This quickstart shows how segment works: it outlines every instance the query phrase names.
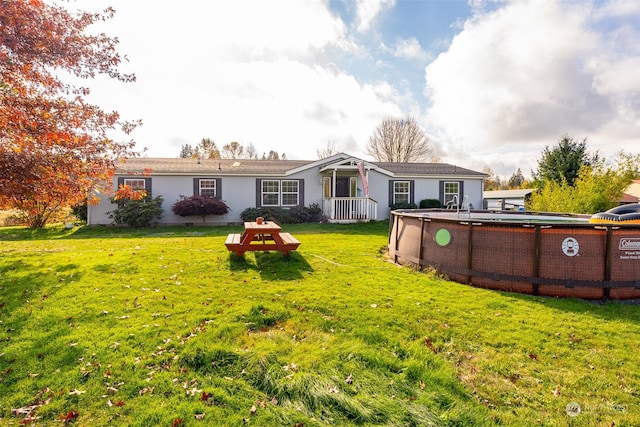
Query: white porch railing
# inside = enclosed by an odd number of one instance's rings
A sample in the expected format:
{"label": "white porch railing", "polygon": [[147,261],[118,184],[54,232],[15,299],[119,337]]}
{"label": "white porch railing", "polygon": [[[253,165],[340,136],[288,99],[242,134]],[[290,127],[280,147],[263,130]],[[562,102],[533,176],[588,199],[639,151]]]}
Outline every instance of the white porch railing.
{"label": "white porch railing", "polygon": [[363,197],[339,197],[323,199],[323,213],[330,222],[344,222],[367,221],[377,220],[377,202],[371,198]]}

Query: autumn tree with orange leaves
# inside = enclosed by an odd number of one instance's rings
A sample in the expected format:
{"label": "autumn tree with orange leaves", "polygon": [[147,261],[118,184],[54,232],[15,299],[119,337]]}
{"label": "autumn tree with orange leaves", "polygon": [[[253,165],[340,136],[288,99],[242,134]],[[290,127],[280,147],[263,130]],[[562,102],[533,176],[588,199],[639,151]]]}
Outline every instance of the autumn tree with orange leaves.
{"label": "autumn tree with orange leaves", "polygon": [[119,68],[122,58],[115,50],[118,40],[102,34],[92,36],[87,29],[91,24],[110,19],[115,12],[110,7],[101,13],[71,12],[62,7],[39,0],[0,0],[0,209],[18,209],[25,215],[31,227],[43,227],[52,214],[62,208],[83,202],[96,190],[108,191],[112,176],[119,159],[136,155],[133,142],[116,142],[108,137],[110,130],[119,129],[128,134],[140,123],[122,121],[117,112],[106,112],[85,100],[90,90],[63,81],[59,76],[66,72],[83,79],[91,79],[100,73],[123,82],[135,81],[135,75],[120,73]]}

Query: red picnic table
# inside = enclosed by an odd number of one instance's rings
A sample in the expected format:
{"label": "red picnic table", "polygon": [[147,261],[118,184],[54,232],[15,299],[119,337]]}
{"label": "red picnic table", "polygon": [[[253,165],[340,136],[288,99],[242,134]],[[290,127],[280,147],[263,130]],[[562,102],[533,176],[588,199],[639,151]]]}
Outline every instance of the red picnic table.
{"label": "red picnic table", "polygon": [[301,243],[289,233],[282,233],[281,228],[278,224],[272,221],[265,221],[260,224],[256,222],[244,222],[244,233],[240,234],[229,234],[225,242],[227,249],[236,253],[236,255],[241,256],[247,251],[279,251],[285,255],[289,255],[290,251],[296,250]]}

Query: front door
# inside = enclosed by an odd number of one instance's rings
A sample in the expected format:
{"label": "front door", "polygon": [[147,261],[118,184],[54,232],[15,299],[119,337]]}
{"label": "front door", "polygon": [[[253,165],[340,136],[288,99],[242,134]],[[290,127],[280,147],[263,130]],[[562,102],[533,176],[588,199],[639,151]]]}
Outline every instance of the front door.
{"label": "front door", "polygon": [[348,177],[336,177],[336,192],[335,197],[350,197],[350,178]]}

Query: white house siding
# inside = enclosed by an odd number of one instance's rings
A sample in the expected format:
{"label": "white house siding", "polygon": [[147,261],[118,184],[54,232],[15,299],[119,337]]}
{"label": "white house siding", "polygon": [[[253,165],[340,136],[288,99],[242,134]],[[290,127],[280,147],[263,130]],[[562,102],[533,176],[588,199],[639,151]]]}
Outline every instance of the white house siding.
{"label": "white house siding", "polygon": [[[275,179],[279,180],[298,179],[304,180],[303,199],[304,206],[308,206],[313,203],[318,203],[321,207],[322,199],[322,182],[316,169],[285,176],[262,175],[252,176],[209,175],[205,174],[176,176],[178,175],[150,175],[152,188],[152,198],[161,195],[163,199],[163,215],[159,223],[163,225],[172,225],[193,223],[195,225],[219,225],[236,224],[242,222],[240,215],[245,208],[256,207],[256,191],[257,179]],[[221,199],[232,209],[226,215],[218,216],[211,215],[206,217],[204,224],[201,217],[183,217],[173,214],[171,208],[176,201],[180,200],[180,195],[193,196],[193,178],[221,178]],[[102,225],[112,224],[112,220],[108,216],[108,212],[117,207],[104,197],[99,205],[90,207],[89,224]],[[114,178],[114,188],[117,188],[117,178],[126,175],[119,175]]]}
{"label": "white house siding", "polygon": [[[256,207],[257,179],[275,179],[279,180],[294,179],[303,181],[302,204],[307,207],[315,203],[323,207],[323,176],[356,176],[357,186],[361,191],[364,187],[354,165],[357,159],[341,154],[325,160],[315,162],[289,161],[277,164],[260,161],[238,161],[239,170],[232,160],[192,162],[182,159],[137,159],[126,164],[134,170],[140,171],[145,167],[156,171],[145,177],[151,179],[151,193],[153,197],[163,195],[163,216],[158,223],[165,225],[192,223],[196,225],[203,224],[201,217],[182,217],[172,214],[171,207],[182,196],[193,196],[194,178],[210,178],[220,179],[221,199],[232,209],[228,214],[221,216],[207,216],[204,225],[218,225],[237,224],[242,221],[240,214],[246,208]],[[394,172],[384,168],[392,165],[368,163],[369,197],[377,201],[377,219],[389,218],[389,181],[408,180],[413,183],[413,201],[417,204],[423,199],[440,199],[441,181],[463,181],[463,196],[468,194],[470,203],[477,208],[482,207],[482,191],[484,175],[470,170],[467,176],[459,174],[433,174],[428,172],[420,176],[422,166],[412,173],[399,173],[407,164],[395,164],[400,167]],[[99,205],[89,207],[89,224],[106,225],[113,223],[107,213],[116,207],[105,196]],[[128,175],[117,174],[112,183],[116,189],[119,177],[142,177],[135,174]],[[429,168],[446,168],[451,165],[440,164]]]}

